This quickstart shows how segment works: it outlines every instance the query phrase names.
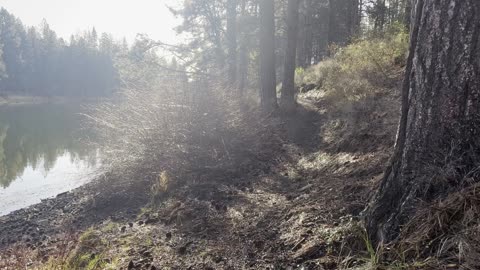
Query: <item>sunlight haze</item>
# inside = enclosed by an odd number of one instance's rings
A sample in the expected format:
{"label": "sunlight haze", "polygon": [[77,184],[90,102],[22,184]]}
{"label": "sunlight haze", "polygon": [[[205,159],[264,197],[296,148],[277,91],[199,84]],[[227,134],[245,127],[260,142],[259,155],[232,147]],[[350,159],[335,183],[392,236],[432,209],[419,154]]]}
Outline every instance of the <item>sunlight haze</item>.
{"label": "sunlight haze", "polygon": [[76,0],[0,0],[0,269],[76,270],[137,269],[351,269],[480,269],[480,0]]}
{"label": "sunlight haze", "polygon": [[0,0],[0,6],[6,9],[22,20],[22,22],[28,26],[38,26],[45,17],[50,26],[58,35],[66,40],[69,40],[70,35],[95,27],[98,33],[105,32],[110,33],[117,39],[124,37],[130,42],[134,40],[137,33],[147,34],[150,38],[167,43],[176,43],[176,35],[172,28],[178,25],[178,20],[172,15],[167,6],[176,6],[179,1],[171,0],[139,0],[135,1],[93,0],[84,0],[80,1],[68,0],[44,0],[40,1],[30,0]]}

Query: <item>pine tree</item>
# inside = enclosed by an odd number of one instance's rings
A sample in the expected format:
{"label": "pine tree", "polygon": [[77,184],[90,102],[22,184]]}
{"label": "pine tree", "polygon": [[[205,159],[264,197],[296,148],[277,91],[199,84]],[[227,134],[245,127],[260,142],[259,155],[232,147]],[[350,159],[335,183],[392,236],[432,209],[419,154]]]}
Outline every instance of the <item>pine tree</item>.
{"label": "pine tree", "polygon": [[480,2],[476,0],[443,0],[437,1],[417,0],[411,37],[410,52],[403,89],[402,114],[395,150],[391,164],[386,171],[379,190],[366,211],[368,232],[374,240],[387,242],[393,240],[399,233],[401,228],[411,217],[419,201],[429,202],[448,193],[458,191],[472,184],[469,180],[479,179],[478,169],[480,142],[480,66],[480,53],[478,49],[480,45]]}
{"label": "pine tree", "polygon": [[275,29],[274,6],[274,0],[260,0],[260,69],[261,91],[261,99],[262,107],[265,111],[270,112],[274,110],[278,107],[277,103],[276,88],[275,51]]}
{"label": "pine tree", "polygon": [[287,110],[292,110],[295,105],[295,80],[296,58],[296,50],[298,35],[298,16],[299,0],[288,0],[287,30],[287,34],[284,73],[281,95],[281,105]]}

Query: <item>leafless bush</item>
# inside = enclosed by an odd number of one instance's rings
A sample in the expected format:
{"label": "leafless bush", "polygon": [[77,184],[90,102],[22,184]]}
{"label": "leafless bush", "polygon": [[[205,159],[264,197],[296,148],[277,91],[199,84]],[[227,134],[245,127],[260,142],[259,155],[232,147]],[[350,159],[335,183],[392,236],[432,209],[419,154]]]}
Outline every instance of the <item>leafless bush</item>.
{"label": "leafless bush", "polygon": [[240,113],[241,108],[240,103],[231,91],[214,82],[204,80],[186,85],[181,83],[165,85],[154,90],[127,90],[113,102],[107,102],[96,106],[88,116],[90,122],[99,133],[103,164],[102,170],[120,176],[126,176],[130,179],[147,178],[155,181],[154,188],[155,192],[167,190],[171,182],[188,172],[200,168],[213,168],[232,163],[231,148],[234,140],[242,137],[246,130],[256,129],[252,125],[246,128],[246,114]]}

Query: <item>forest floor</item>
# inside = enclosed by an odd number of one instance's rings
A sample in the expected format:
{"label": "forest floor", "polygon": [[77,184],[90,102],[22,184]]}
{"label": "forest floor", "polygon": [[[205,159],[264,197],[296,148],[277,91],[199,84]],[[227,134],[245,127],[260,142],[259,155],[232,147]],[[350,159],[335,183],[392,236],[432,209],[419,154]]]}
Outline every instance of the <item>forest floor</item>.
{"label": "forest floor", "polygon": [[[246,155],[229,168],[211,168],[192,173],[191,177],[164,194],[162,201],[153,204],[149,194],[151,183],[141,178],[130,181],[111,181],[107,176],[76,190],[0,218],[0,269],[36,269],[304,269],[334,269],[359,267],[368,263],[369,257],[357,220],[388,161],[392,149],[398,116],[398,94],[373,97],[367,111],[360,108],[339,109],[321,99],[311,100],[307,94],[300,97],[296,114],[288,116],[271,116],[272,127],[258,145],[254,156]],[[54,268],[67,262],[70,267]],[[229,149],[232,153],[243,149]]]}

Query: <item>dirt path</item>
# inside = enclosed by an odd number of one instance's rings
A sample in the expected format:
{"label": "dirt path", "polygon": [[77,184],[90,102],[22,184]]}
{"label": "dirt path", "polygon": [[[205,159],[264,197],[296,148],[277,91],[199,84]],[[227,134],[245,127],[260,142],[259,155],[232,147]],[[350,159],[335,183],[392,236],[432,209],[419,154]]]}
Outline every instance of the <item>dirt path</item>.
{"label": "dirt path", "polygon": [[[297,115],[282,119],[281,130],[275,131],[281,134],[281,146],[258,150],[256,157],[249,157],[249,164],[254,166],[239,166],[233,171],[217,170],[205,171],[194,184],[189,184],[179,189],[157,208],[140,217],[132,228],[127,226],[119,241],[133,243],[129,257],[121,263],[139,269],[147,269],[153,265],[159,269],[338,269],[341,252],[348,253],[348,249],[363,249],[363,247],[341,247],[348,239],[343,238],[348,233],[342,233],[351,223],[364,207],[368,197],[372,178],[380,174],[388,157],[382,146],[377,153],[351,152],[331,153],[330,145],[323,140],[324,128],[328,127],[328,117],[310,103],[302,102]],[[112,245],[119,247],[110,254],[120,252],[122,245],[117,242]],[[147,241],[152,238],[150,245],[138,245]],[[139,222],[147,225],[137,226]],[[146,249],[148,256],[143,255]]]}

